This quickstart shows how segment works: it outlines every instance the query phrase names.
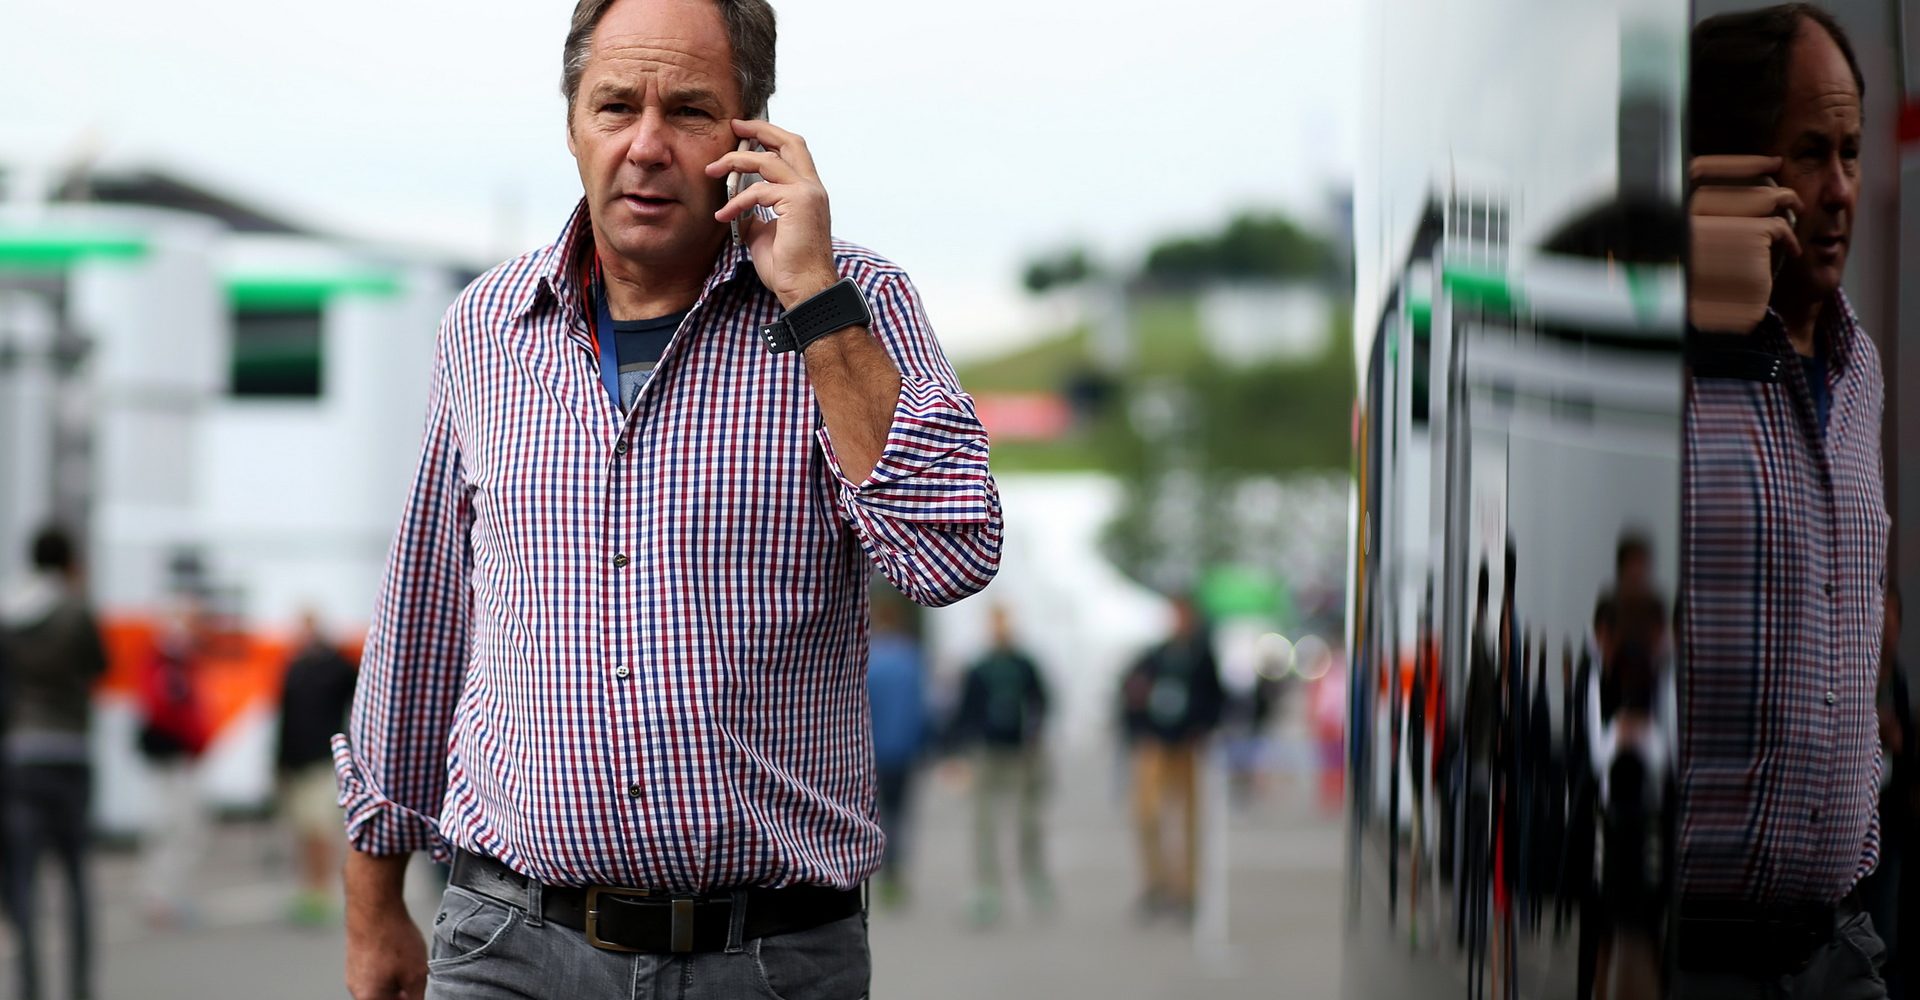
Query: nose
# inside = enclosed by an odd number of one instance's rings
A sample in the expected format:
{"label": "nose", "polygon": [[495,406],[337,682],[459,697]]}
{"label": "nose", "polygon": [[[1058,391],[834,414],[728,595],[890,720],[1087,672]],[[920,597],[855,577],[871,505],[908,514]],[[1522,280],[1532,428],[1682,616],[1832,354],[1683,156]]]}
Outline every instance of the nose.
{"label": "nose", "polygon": [[626,155],[628,162],[643,169],[658,169],[669,164],[671,157],[671,145],[667,140],[667,126],[662,113],[658,109],[649,108],[636,120]]}
{"label": "nose", "polygon": [[1859,185],[1852,161],[1848,161],[1836,152],[1828,161],[1823,170],[1819,195],[1822,207],[1837,217],[1843,214],[1850,219],[1856,203]]}

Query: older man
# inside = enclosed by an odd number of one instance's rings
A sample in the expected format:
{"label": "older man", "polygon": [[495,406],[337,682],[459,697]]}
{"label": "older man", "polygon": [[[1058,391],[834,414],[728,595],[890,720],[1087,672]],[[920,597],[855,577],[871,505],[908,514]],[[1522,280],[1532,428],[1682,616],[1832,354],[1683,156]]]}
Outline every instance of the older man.
{"label": "older man", "polygon": [[[423,452],[376,611],[349,736],[334,744],[350,837],[347,981],[354,996],[708,996],[859,997],[870,972],[860,887],[881,861],[864,680],[870,563],[914,601],[938,606],[977,592],[996,572],[1002,524],[983,431],[942,354],[907,276],[877,254],[831,238],[827,196],[804,140],[761,119],[774,83],[774,15],[764,0],[580,0],[564,50],[567,136],[586,194],[557,241],[481,276],[451,308],[439,336]],[[400,899],[407,856],[428,847],[452,856],[452,878],[428,954]],[[727,199],[730,172],[765,178]]]}
{"label": "older man", "polygon": [[1888,529],[1880,464],[1883,382],[1875,346],[1857,323],[1841,286],[1858,195],[1863,81],[1845,34],[1830,16],[1810,5],[1796,4],[1709,19],[1696,28],[1692,48],[1694,162],[1691,373],[1687,394],[1682,524],[1685,565],[1680,639],[1685,659],[1677,996],[1884,997],[1877,966],[1882,950],[1854,886],[1876,865],[1878,748],[1875,699]]}

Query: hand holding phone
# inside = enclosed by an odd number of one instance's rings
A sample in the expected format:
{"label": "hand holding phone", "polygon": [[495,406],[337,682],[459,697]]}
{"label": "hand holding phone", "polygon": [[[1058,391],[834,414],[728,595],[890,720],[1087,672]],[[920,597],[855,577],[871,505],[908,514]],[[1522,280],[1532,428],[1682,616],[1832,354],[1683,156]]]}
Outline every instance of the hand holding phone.
{"label": "hand holding phone", "polygon": [[[730,172],[727,176],[725,191],[726,201],[730,202],[742,191],[764,179],[759,173],[747,172]],[[736,247],[742,244],[742,216],[736,216],[729,223],[732,242]],[[764,147],[751,138],[742,138],[735,151],[745,153],[765,151]],[[772,222],[778,217],[772,210],[756,205],[752,212],[753,217],[759,222]]]}
{"label": "hand holding phone", "polygon": [[804,138],[763,120],[734,119],[730,124],[736,136],[745,141],[706,167],[707,175],[717,180],[737,173],[728,183],[733,195],[715,214],[716,221],[732,223],[735,238],[752,249],[752,263],[763,284],[789,309],[839,280],[831,238],[831,215],[828,197]]}
{"label": "hand holding phone", "polygon": [[1689,318],[1695,328],[1715,332],[1750,333],[1765,315],[1774,282],[1789,255],[1797,256],[1802,250],[1793,229],[1802,203],[1793,191],[1779,186],[1772,176],[1782,165],[1780,158],[1753,156],[1704,156],[1693,159],[1689,171],[1692,192],[1689,207],[1691,257],[1688,268]]}

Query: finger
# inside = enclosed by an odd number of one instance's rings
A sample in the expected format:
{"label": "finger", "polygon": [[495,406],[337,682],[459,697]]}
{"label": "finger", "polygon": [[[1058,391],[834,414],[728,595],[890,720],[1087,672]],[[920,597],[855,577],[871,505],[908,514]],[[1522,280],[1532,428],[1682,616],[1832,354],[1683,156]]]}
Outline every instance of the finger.
{"label": "finger", "polygon": [[1765,231],[1771,243],[1784,246],[1793,256],[1801,256],[1802,247],[1790,224],[1784,219],[1774,217],[1765,220]]}
{"label": "finger", "polygon": [[1708,180],[1753,178],[1774,174],[1782,168],[1783,161],[1778,157],[1750,155],[1713,155],[1696,157],[1689,163],[1689,178],[1692,183],[1698,184]]}
{"label": "finger", "polygon": [[772,152],[756,151],[735,151],[724,155],[704,169],[708,176],[718,178],[730,172],[749,173],[758,173],[767,181],[777,183],[790,183],[804,179],[792,164]]}
{"label": "finger", "polygon": [[777,206],[788,197],[788,185],[765,182],[747,187],[732,198],[715,213],[716,221],[729,222],[756,206],[777,210]]}
{"label": "finger", "polygon": [[1694,192],[1689,210],[1695,215],[1746,217],[1761,217],[1780,214],[1783,210],[1796,212],[1802,209],[1801,199],[1792,189],[1781,187],[1737,187],[1703,186]]}
{"label": "finger", "polygon": [[817,177],[815,166],[804,139],[797,134],[774,125],[764,120],[752,119],[735,119],[732,124],[735,134],[744,138],[752,138],[768,149],[774,151],[809,177]]}

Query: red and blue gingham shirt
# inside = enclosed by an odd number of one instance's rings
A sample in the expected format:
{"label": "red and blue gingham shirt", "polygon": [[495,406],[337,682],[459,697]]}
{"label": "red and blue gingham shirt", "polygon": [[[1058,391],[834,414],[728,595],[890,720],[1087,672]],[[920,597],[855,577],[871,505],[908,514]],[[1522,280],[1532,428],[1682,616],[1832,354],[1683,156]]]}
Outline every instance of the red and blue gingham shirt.
{"label": "red and blue gingham shirt", "polygon": [[871,815],[874,784],[865,680],[870,567],[920,604],[945,605],[982,589],[997,570],[1002,526],[985,433],[938,346],[915,291],[900,268],[862,248],[835,241],[836,266],[864,292],[874,318],[871,328],[903,376],[880,464],[859,482],[837,464],[799,354],[769,355],[757,331],[781,312],[742,249],[728,247],[629,413],[619,413],[600,382],[579,274],[590,240],[583,206],[556,243],[499,266],[472,283],[449,310],[438,338],[422,454],[374,613],[349,733],[335,739],[335,761],[352,845],[373,855],[465,847],[548,884],[609,884],[698,892],[739,885],[856,885],[876,870],[884,838]]}
{"label": "red and blue gingham shirt", "polygon": [[1685,568],[1681,625],[1685,656],[1680,878],[1686,898],[1767,903],[1833,903],[1876,865],[1878,852],[1877,794],[1880,757],[1875,701],[1889,525],[1881,468],[1882,373],[1874,345],[1859,327],[1843,294],[1837,294],[1819,330],[1827,348],[1831,412],[1823,435],[1807,383],[1777,316],[1771,314],[1747,344],[1786,358],[1780,383],[1695,376],[1687,391],[1682,521]]}

